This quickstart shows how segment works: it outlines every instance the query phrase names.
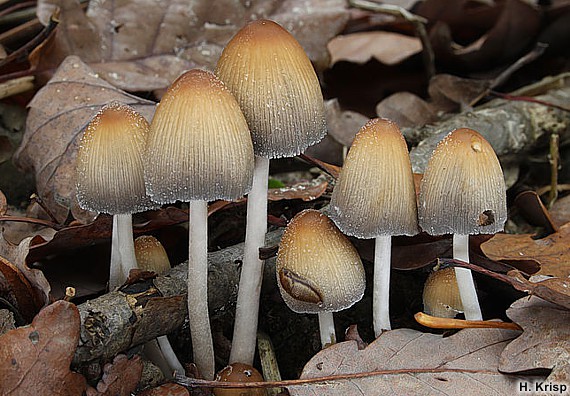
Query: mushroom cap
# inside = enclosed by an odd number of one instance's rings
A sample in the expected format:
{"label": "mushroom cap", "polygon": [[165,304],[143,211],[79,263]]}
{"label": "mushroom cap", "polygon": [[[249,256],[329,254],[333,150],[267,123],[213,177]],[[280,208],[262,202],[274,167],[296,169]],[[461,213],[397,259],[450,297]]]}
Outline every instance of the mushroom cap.
{"label": "mushroom cap", "polygon": [[279,249],[276,263],[277,281],[282,297],[291,310],[301,313],[336,312],[351,306],[362,298],[365,288],[365,272],[358,253],[354,247],[327,216],[315,210],[304,210],[296,215],[291,221],[284,232]]}
{"label": "mushroom cap", "polygon": [[142,115],[129,106],[116,102],[111,102],[103,107],[88,124],[80,141],[77,157],[76,176],[76,189],[78,202],[83,209],[110,214],[131,214],[149,209],[154,206],[145,191],[143,165],[143,154],[149,125]]}
{"label": "mushroom cap", "polygon": [[162,274],[170,269],[170,262],[167,254],[162,244],[155,237],[148,235],[143,235],[138,237],[134,241],[134,246],[136,259],[138,267],[143,270],[155,272],[157,274]]}
{"label": "mushroom cap", "polygon": [[194,69],[184,73],[169,87],[158,106],[151,124],[146,154],[145,175],[148,193],[154,201],[162,204],[177,201],[227,199],[236,199],[248,192],[251,187],[254,161],[253,148],[247,123],[234,97],[221,81],[213,73],[202,70]]}
{"label": "mushroom cap", "polygon": [[217,64],[216,74],[221,78],[238,100],[250,127],[256,155],[269,158],[289,157],[297,155],[323,138],[326,133],[326,125],[323,99],[318,78],[309,59],[301,46],[291,34],[275,22],[261,19],[251,22],[238,31],[226,46]]}
{"label": "mushroom cap", "polygon": [[406,142],[397,125],[391,121],[380,117],[368,121],[357,134],[348,154],[333,192],[330,205],[332,219],[345,234],[363,238],[372,238],[383,235],[415,235],[418,231],[416,195],[410,161]]}
{"label": "mushroom cap", "polygon": [[420,185],[419,206],[418,212],[420,227],[431,235],[452,234],[490,234],[502,231],[507,218],[506,193],[504,178],[497,156],[489,143],[476,131],[462,127],[451,132],[438,144],[429,161]]}
{"label": "mushroom cap", "polygon": [[451,267],[447,267],[430,273],[424,286],[423,299],[424,311],[429,315],[446,318],[451,318],[455,317],[457,313],[463,312],[463,307],[455,274],[455,269]]}
{"label": "mushroom cap", "polygon": [[[216,375],[215,381],[222,382],[262,382],[264,379],[260,372],[252,366],[248,364],[235,362],[225,367]],[[263,396],[267,394],[265,388],[214,388],[213,392],[215,396]]]}

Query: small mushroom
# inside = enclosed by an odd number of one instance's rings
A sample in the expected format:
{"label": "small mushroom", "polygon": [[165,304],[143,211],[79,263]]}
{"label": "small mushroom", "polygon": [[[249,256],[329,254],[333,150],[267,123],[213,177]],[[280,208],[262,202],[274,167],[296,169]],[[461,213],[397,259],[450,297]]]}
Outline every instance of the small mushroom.
{"label": "small mushroom", "polygon": [[267,189],[270,159],[297,155],[323,138],[326,133],[323,99],[318,78],[309,59],[301,46],[289,32],[273,21],[261,19],[247,24],[227,43],[217,64],[216,73],[232,92],[239,103],[250,127],[255,153],[255,164],[252,190],[248,197],[245,248],[237,300],[236,315],[230,361],[253,364],[258,319],[259,299],[262,280],[263,261],[259,259],[259,248],[264,246],[267,223]]}
{"label": "small mushroom", "polygon": [[207,252],[207,200],[224,199],[232,200],[243,196],[251,188],[253,167],[253,147],[247,123],[234,97],[221,81],[213,73],[195,69],[184,73],[169,87],[158,106],[151,124],[146,152],[145,175],[147,190],[153,201],[163,204],[181,200],[190,202],[189,229],[188,302],[189,319],[195,363],[205,379],[214,379],[214,357],[207,302],[207,277],[208,273]]}
{"label": "small mushroom", "polygon": [[[420,226],[423,230],[432,235],[453,234],[453,258],[469,263],[469,234],[490,234],[502,231],[507,218],[506,197],[506,189],[500,164],[492,147],[477,131],[462,127],[451,132],[438,144],[429,161],[420,186],[419,205],[418,213]],[[483,320],[472,275],[469,269],[456,267],[455,271],[462,302],[467,320]]]}
{"label": "small mushroom", "polygon": [[[260,372],[252,366],[244,363],[234,363],[227,366],[220,371],[216,376],[215,380],[219,382],[236,382],[240,383],[253,382],[262,382],[264,379]],[[265,396],[267,393],[264,388],[213,388],[213,392],[215,396]]]}
{"label": "small mushroom", "polygon": [[336,342],[336,334],[334,328],[333,313],[350,307],[362,298],[365,288],[365,272],[357,251],[350,242],[327,216],[315,210],[309,209],[298,213],[287,226],[282,238],[277,256],[276,267],[277,281],[282,297],[290,309],[298,313],[316,313],[319,317],[320,334],[323,347]]}
{"label": "small mushroom", "polygon": [[391,235],[415,235],[418,231],[416,198],[412,171],[406,142],[395,122],[377,117],[367,122],[357,134],[346,159],[331,198],[331,218],[343,233],[360,238],[375,238],[374,278],[373,285],[373,324],[376,337],[383,331],[391,328],[389,313],[389,302],[391,255]]}
{"label": "small mushroom", "polygon": [[463,308],[460,297],[454,269],[449,267],[431,272],[426,281],[423,293],[423,302],[425,314],[445,318],[454,318],[459,313],[463,313]]}
{"label": "small mushroom", "polygon": [[77,198],[80,206],[84,209],[113,215],[112,247],[109,286],[111,290],[121,285],[127,278],[130,270],[137,267],[135,258],[132,225],[132,214],[152,208],[153,204],[145,192],[143,165],[143,155],[149,124],[142,116],[129,106],[116,102],[112,102],[101,109],[88,124],[81,139],[77,155],[76,171],[77,176],[76,185]]}

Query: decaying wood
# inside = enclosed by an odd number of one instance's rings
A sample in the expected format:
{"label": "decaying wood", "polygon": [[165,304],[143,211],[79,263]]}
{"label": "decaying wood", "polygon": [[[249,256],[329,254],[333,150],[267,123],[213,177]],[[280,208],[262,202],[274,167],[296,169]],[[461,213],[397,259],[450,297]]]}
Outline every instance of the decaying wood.
{"label": "decaying wood", "polygon": [[[165,275],[124,287],[77,306],[81,316],[81,328],[80,341],[73,360],[74,365],[81,365],[91,361],[108,359],[123,351],[161,335],[170,333],[182,325],[187,316],[187,288],[186,283],[188,261],[173,268]],[[233,309],[236,300],[243,249],[243,244],[239,244],[208,254],[209,269],[208,286],[211,319],[215,319],[229,309]],[[265,279],[274,283],[274,273],[275,259],[268,259],[265,266]],[[283,230],[278,230],[268,233],[266,240],[268,246],[278,244]]]}

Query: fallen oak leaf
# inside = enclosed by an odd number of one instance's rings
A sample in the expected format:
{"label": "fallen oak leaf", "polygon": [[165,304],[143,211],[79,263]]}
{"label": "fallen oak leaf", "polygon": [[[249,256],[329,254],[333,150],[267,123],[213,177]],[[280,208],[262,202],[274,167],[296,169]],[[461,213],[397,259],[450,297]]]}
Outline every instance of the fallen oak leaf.
{"label": "fallen oak leaf", "polygon": [[558,232],[541,239],[534,239],[533,235],[529,234],[497,234],[487,241],[481,244],[481,249],[486,256],[493,260],[509,260],[514,261],[531,259],[537,261],[540,265],[540,270],[535,274],[565,278],[570,276],[570,223],[568,223],[559,228]]}
{"label": "fallen oak leaf", "polygon": [[20,326],[30,322],[43,305],[43,301],[38,301],[36,293],[30,283],[18,268],[6,259],[0,256],[0,295],[5,299],[17,310],[14,314]]}
{"label": "fallen oak leaf", "polygon": [[135,356],[130,359],[125,355],[116,355],[112,363],[107,363],[103,369],[103,376],[97,385],[96,389],[89,387],[87,390],[87,396],[130,396],[135,390],[141,378],[143,368],[143,364],[140,356]]}
{"label": "fallen oak leaf", "polygon": [[277,201],[287,199],[287,200],[296,199],[300,199],[304,201],[311,201],[320,197],[327,189],[328,183],[325,177],[322,175],[312,180],[304,181],[280,188],[273,188],[268,190],[268,199],[271,201]]}
{"label": "fallen oak leaf", "polygon": [[0,395],[43,395],[80,396],[86,388],[85,378],[81,375],[70,371],[70,364],[79,340],[80,317],[77,308],[73,304],[63,301],[58,301],[43,309],[34,319],[31,325],[12,330],[0,337]]}

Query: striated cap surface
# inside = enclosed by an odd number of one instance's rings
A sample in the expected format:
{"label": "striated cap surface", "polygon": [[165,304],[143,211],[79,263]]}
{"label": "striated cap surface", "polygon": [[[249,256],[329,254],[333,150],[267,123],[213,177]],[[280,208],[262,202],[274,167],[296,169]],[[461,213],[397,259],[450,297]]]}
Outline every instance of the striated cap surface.
{"label": "striated cap surface", "polygon": [[451,132],[438,144],[429,161],[420,186],[419,207],[418,211],[420,227],[429,234],[436,235],[457,233],[465,235],[472,234],[490,234],[502,231],[507,218],[506,195],[506,188],[500,164],[492,147],[478,132],[467,128],[461,128]]}
{"label": "striated cap surface", "polygon": [[405,140],[396,124],[388,119],[377,118],[369,121],[358,132],[351,147],[332,195],[330,206],[332,219],[345,234],[363,238],[372,238],[382,235],[415,235],[418,231],[416,197],[410,160]]}
{"label": "striated cap surface", "polygon": [[256,155],[271,158],[295,156],[322,139],[326,133],[326,126],[323,100],[319,82],[312,65],[302,47],[289,32],[273,21],[265,20],[257,20],[246,25],[232,38],[225,48],[218,62],[216,73],[232,92],[237,99],[245,115],[251,130],[252,138]]}
{"label": "striated cap surface", "polygon": [[251,188],[253,169],[253,148],[247,123],[234,97],[221,81],[213,74],[207,71],[194,69],[183,74],[170,86],[158,106],[151,124],[146,153],[145,179],[147,184],[147,190],[153,201],[163,204],[177,201],[227,199],[235,199],[244,195]]}

